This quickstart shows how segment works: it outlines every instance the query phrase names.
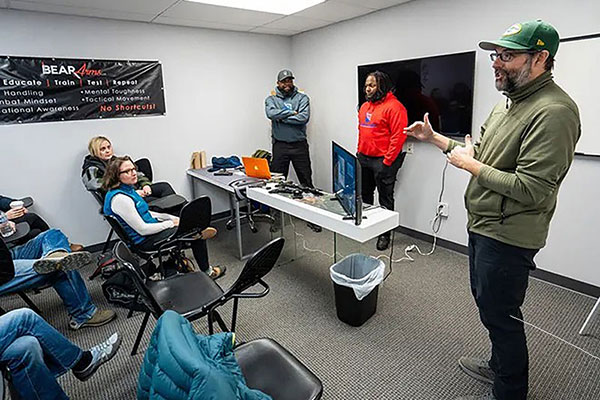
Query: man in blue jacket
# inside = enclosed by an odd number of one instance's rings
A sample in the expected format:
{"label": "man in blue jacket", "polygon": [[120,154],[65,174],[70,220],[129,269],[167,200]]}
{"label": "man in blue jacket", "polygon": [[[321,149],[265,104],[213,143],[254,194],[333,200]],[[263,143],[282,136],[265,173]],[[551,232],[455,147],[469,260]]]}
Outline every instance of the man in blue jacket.
{"label": "man in blue jacket", "polygon": [[271,164],[271,171],[281,173],[287,177],[291,160],[301,185],[313,188],[311,165],[309,150],[306,134],[306,126],[310,117],[310,110],[309,97],[305,94],[300,92],[294,85],[294,77],[291,71],[284,69],[277,74],[277,86],[265,100],[265,109],[266,115],[272,122],[273,158]]}

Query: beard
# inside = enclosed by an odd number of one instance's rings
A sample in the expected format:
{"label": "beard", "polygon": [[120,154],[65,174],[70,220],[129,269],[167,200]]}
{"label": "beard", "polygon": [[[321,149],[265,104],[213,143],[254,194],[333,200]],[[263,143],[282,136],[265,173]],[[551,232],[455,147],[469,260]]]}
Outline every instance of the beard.
{"label": "beard", "polygon": [[532,57],[528,57],[527,61],[520,69],[516,70],[508,70],[500,68],[495,69],[495,74],[499,75],[504,78],[495,81],[495,86],[498,91],[505,92],[510,92],[521,87],[530,81],[531,70],[532,62]]}

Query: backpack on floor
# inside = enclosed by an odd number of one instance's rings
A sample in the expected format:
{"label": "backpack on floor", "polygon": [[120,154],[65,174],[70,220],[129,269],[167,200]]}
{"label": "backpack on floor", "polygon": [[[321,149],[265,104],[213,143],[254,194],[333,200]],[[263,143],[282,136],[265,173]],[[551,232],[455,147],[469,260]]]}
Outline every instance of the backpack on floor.
{"label": "backpack on floor", "polygon": [[102,290],[104,295],[109,303],[129,309],[133,308],[136,311],[148,311],[148,307],[144,303],[141,296],[138,298],[137,302],[134,303],[135,298],[138,293],[134,283],[126,271],[121,269],[117,271],[102,284]]}

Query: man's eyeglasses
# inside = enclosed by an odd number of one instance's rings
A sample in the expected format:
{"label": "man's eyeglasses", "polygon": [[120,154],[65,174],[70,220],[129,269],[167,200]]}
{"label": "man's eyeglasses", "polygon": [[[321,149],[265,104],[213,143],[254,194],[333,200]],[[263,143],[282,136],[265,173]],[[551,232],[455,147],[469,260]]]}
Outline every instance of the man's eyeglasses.
{"label": "man's eyeglasses", "polygon": [[131,168],[123,171],[120,171],[119,174],[128,174],[128,175],[133,173],[133,172],[138,170],[135,168]]}
{"label": "man's eyeglasses", "polygon": [[522,54],[534,54],[538,52],[536,51],[505,51],[501,53],[490,53],[490,58],[493,62],[498,58],[503,62],[509,62],[513,60],[517,55]]}

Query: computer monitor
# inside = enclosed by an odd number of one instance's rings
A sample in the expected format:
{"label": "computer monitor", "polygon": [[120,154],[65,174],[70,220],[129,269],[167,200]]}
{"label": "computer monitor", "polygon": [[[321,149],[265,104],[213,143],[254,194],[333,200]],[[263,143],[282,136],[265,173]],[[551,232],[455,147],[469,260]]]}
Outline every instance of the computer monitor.
{"label": "computer monitor", "polygon": [[360,193],[361,181],[361,171],[360,164],[355,156],[336,143],[332,141],[332,180],[333,192],[347,214],[354,220],[356,225],[360,225],[362,218],[362,201]]}

